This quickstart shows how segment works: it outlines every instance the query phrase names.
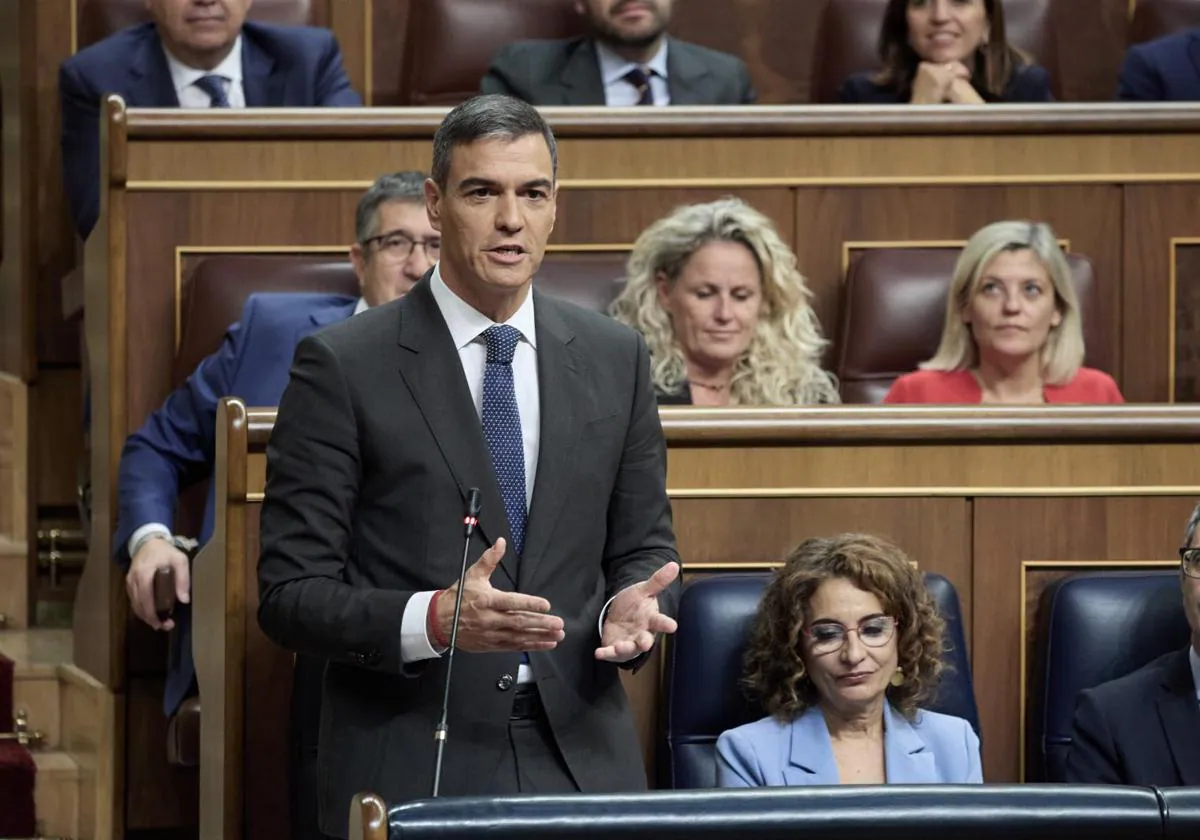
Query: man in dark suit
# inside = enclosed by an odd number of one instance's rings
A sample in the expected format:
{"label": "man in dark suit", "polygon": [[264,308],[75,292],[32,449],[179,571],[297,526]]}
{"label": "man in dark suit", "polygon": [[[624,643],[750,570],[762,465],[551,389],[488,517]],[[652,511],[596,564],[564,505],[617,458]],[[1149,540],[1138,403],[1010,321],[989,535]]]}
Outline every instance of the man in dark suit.
{"label": "man in dark suit", "polygon": [[665,485],[665,445],[653,396],[646,345],[637,334],[609,318],[542,295],[530,287],[555,220],[556,154],[552,132],[534,108],[512,97],[484,95],[453,109],[437,132],[426,196],[431,222],[444,235],[441,262],[404,298],[301,341],[267,452],[267,485],[261,516],[259,624],[283,647],[327,659],[320,735],[321,829],[345,838],[350,799],[368,789],[392,803],[426,797],[431,791],[434,743],[464,539],[463,510],[469,487],[481,488],[482,516],[468,548],[473,564],[464,581],[442,794],[596,792],[644,788],[644,768],[618,666],[642,663],[658,633],[675,631],[678,564]]}
{"label": "man in dark suit", "polygon": [[1153,102],[1180,101],[1200,101],[1200,28],[1194,28],[1148,42],[1132,46],[1128,50],[1119,76],[1118,99]]}
{"label": "man in dark suit", "polygon": [[733,105],[754,104],[755,94],[745,64],[734,56],[669,38],[666,33],[674,0],[576,0],[575,7],[588,23],[589,37],[558,41],[527,41],[510,44],[498,52],[480,86],[484,93],[505,93],[539,106]]}
{"label": "man in dark suit", "polygon": [[119,94],[130,107],[163,108],[360,106],[361,101],[345,74],[338,46],[331,31],[307,27],[282,27],[244,21],[252,0],[147,0],[154,21],[126,29],[84,49],[63,63],[59,75],[64,183],[77,232],[86,240],[99,215],[99,124],[101,99],[107,94]]}
{"label": "man in dark suit", "polygon": [[1165,787],[1178,786],[1200,786],[1200,533],[1200,506],[1196,507],[1187,525],[1181,555],[1180,576],[1184,610],[1192,634],[1188,647],[1162,656],[1130,674],[1080,693],[1066,766],[1066,782]]}
{"label": "man in dark suit", "polygon": [[[407,293],[439,256],[440,238],[430,225],[424,205],[422,172],[403,172],[380,177],[360,199],[356,213],[356,240],[349,253],[360,283],[361,298],[327,294],[256,294],[247,299],[241,320],[230,328],[222,348],[208,357],[124,445],[119,472],[119,520],[114,542],[117,563],[127,571],[126,586],[134,614],[159,630],[175,630],[163,710],[170,716],[194,690],[188,561],[173,533],[173,516],[181,489],[213,475],[216,405],[222,396],[238,396],[253,405],[277,405],[286,385],[292,355],[298,341],[313,332]],[[315,752],[323,662],[298,656],[293,687],[293,771],[300,774],[293,782],[294,837],[316,830]],[[159,568],[174,568],[179,602],[174,619],[161,623],[154,610],[153,577]],[[212,535],[214,499],[210,491],[198,540],[203,543]]]}

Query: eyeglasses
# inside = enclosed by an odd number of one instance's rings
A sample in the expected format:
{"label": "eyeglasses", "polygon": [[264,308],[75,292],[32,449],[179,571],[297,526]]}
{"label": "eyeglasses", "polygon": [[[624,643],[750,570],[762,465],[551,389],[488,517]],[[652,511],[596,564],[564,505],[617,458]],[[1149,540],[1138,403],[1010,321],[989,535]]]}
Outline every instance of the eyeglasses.
{"label": "eyeglasses", "polygon": [[402,232],[393,231],[364,239],[360,244],[365,248],[369,248],[372,243],[378,243],[377,252],[397,261],[407,259],[418,245],[422,247],[429,259],[436,261],[440,254],[440,237],[433,237],[425,239],[415,239]]}
{"label": "eyeglasses", "polygon": [[882,647],[890,641],[894,634],[897,622],[891,616],[874,616],[861,621],[856,628],[847,628],[838,622],[820,622],[805,628],[804,632],[809,641],[812,653],[822,655],[841,650],[851,632],[856,633],[863,645],[874,648]]}
{"label": "eyeglasses", "polygon": [[1200,548],[1180,548],[1179,553],[1181,560],[1181,568],[1184,575],[1194,578],[1200,578]]}

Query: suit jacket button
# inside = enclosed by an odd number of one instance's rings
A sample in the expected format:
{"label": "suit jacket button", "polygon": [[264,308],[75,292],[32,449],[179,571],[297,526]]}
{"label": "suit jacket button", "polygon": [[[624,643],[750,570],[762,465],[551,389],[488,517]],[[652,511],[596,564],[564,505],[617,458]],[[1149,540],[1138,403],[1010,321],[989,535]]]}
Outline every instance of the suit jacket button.
{"label": "suit jacket button", "polygon": [[514,679],[510,674],[505,674],[496,681],[496,688],[502,691],[506,691],[510,689],[514,683]]}

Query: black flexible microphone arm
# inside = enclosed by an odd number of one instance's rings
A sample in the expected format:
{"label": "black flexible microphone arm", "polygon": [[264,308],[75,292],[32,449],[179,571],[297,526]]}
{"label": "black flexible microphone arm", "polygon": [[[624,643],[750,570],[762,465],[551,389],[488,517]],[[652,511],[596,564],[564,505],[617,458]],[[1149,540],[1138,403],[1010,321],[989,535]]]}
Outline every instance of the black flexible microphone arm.
{"label": "black flexible microphone arm", "polygon": [[481,506],[481,495],[478,488],[469,488],[464,511],[464,545],[460,572],[456,591],[444,682],[440,718],[434,732],[436,747],[435,765],[432,789],[432,798],[438,798],[445,745],[448,738],[448,715],[451,681],[462,603],[465,576],[468,568],[468,559],[471,537],[477,524]]}

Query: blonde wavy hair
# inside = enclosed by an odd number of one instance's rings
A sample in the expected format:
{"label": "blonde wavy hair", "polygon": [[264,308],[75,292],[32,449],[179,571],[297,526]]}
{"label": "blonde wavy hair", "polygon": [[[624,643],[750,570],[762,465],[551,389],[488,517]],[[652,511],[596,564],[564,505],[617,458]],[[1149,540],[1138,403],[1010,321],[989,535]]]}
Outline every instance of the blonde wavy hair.
{"label": "blonde wavy hair", "polygon": [[762,281],[762,304],[752,340],[746,352],[735,362],[730,404],[777,406],[840,402],[835,379],[819,366],[826,343],[809,302],[811,295],[791,250],[782,240],[770,219],[738,198],[727,197],[714,202],[680,207],[645,230],[635,244],[627,264],[627,285],[610,310],[615,318],[643,334],[651,356],[653,384],[662,392],[673,393],[681,389],[687,378],[686,361],[675,336],[669,314],[658,301],[657,282],[661,276],[673,285],[692,255],[709,242],[738,242],[750,250],[758,264]]}
{"label": "blonde wavy hair", "polygon": [[808,673],[802,650],[810,600],[824,581],[841,578],[878,597],[885,613],[896,621],[898,668],[905,676],[901,685],[886,688],[886,698],[905,718],[914,719],[920,707],[934,699],[946,664],[942,661],[944,623],[919,573],[902,550],[890,542],[874,535],[847,533],[828,538],[810,538],[797,546],[769,584],[754,619],[744,658],[743,687],[750,698],[759,702],[769,714],[784,722],[792,721],[823,699]]}
{"label": "blonde wavy hair", "polygon": [[974,369],[979,363],[978,347],[968,326],[962,322],[962,313],[977,290],[984,272],[998,255],[1005,252],[1030,250],[1046,270],[1055,293],[1055,304],[1061,316],[1059,325],[1051,328],[1041,352],[1042,377],[1048,384],[1061,385],[1070,381],[1082,366],[1085,354],[1081,312],[1068,264],[1053,230],[1047,224],[1027,221],[1000,221],[982,228],[970,238],[957,261],[946,307],[944,326],[940,344],[934,357],[919,365],[921,369],[950,371]]}

